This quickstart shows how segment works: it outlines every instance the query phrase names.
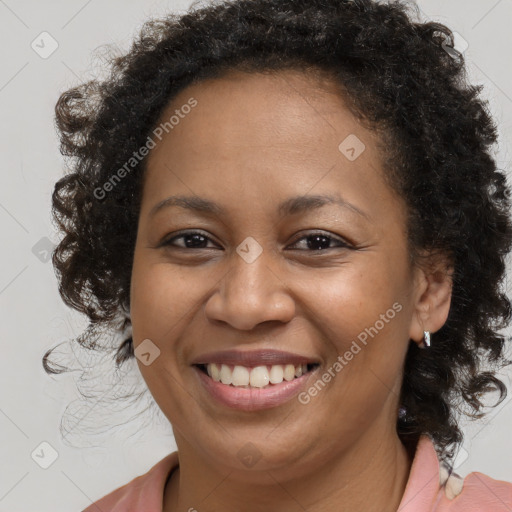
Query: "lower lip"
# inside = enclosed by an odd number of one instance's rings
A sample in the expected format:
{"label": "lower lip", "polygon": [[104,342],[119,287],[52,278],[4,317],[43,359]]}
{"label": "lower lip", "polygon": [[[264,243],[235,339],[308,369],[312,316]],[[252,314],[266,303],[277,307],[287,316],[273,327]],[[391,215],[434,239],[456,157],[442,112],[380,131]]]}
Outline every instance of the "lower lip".
{"label": "lower lip", "polygon": [[204,387],[212,397],[222,404],[232,408],[247,411],[253,411],[267,409],[276,407],[290,400],[300,392],[302,388],[305,388],[310,376],[316,372],[318,368],[290,381],[284,381],[280,384],[272,385],[267,388],[245,388],[228,385],[215,381],[196,366],[194,366],[194,369]]}

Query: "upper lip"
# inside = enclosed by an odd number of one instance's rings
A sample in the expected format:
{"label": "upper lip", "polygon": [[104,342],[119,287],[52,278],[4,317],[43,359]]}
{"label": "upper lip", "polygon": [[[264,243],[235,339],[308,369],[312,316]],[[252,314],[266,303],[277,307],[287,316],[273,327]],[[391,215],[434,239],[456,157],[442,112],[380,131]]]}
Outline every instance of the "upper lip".
{"label": "upper lip", "polygon": [[244,351],[234,349],[230,350],[212,352],[204,354],[194,359],[191,364],[197,365],[202,364],[216,363],[217,364],[236,365],[252,367],[268,365],[291,364],[297,365],[302,364],[318,364],[319,362],[314,358],[284,351],[267,349]]}

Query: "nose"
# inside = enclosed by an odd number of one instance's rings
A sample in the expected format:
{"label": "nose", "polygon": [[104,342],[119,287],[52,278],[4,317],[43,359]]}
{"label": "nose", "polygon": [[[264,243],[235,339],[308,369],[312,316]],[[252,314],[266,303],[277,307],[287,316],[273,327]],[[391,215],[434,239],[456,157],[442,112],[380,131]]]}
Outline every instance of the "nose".
{"label": "nose", "polygon": [[224,322],[239,330],[251,330],[261,323],[270,321],[289,322],[295,314],[295,303],[288,284],[280,273],[269,266],[269,258],[264,257],[265,251],[255,261],[248,263],[236,253],[233,254],[233,262],[230,266],[230,269],[218,284],[218,288],[209,298],[205,306],[205,313],[207,318],[213,321]]}

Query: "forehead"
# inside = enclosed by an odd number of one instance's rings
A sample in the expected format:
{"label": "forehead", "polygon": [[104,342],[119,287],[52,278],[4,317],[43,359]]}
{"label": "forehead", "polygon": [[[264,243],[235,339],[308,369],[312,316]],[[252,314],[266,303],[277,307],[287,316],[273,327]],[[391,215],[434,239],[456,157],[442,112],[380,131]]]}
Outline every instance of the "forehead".
{"label": "forehead", "polygon": [[[338,139],[349,133],[365,131],[345,106],[339,86],[324,73],[284,70],[276,72],[254,73],[231,71],[219,78],[205,80],[186,88],[173,99],[161,115],[160,123],[164,123],[187,104],[192,97],[198,102],[193,111],[172,128],[172,133],[182,142],[186,141],[196,145],[207,145],[214,150],[224,151],[226,146],[232,147],[237,146],[270,148],[279,145],[288,150],[300,150],[302,145],[315,147],[317,142],[329,131],[331,138]],[[331,122],[334,115],[338,123]],[[170,136],[167,142],[172,143]]]}
{"label": "forehead", "polygon": [[[148,158],[144,191],[155,200],[163,199],[166,193],[176,191],[214,197],[227,203],[252,201],[259,197],[273,203],[280,202],[290,196],[305,194],[309,191],[320,193],[343,191],[345,196],[382,196],[385,185],[381,168],[380,142],[376,134],[363,127],[346,106],[339,86],[325,75],[319,75],[291,70],[270,73],[255,73],[231,72],[220,78],[204,80],[181,91],[167,106],[160,119],[160,126],[174,116],[172,127],[165,131]],[[183,108],[192,101],[196,102],[193,109]]]}

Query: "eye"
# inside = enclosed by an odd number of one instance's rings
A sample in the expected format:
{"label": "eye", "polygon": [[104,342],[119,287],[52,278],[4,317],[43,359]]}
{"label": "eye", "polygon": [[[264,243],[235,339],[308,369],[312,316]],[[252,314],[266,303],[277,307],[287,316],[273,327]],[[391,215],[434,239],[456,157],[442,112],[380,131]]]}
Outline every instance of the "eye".
{"label": "eye", "polygon": [[305,247],[315,252],[323,251],[327,249],[331,249],[336,248],[330,246],[332,241],[333,242],[337,243],[337,247],[341,247],[351,249],[354,247],[342,239],[323,232],[316,232],[307,235],[300,238],[295,241],[293,245],[297,245],[301,240],[307,240]]}
{"label": "eye", "polygon": [[[211,239],[207,236],[201,232],[197,231],[186,231],[165,240],[164,240],[160,246],[174,246],[181,249],[205,249],[212,248],[206,246]],[[181,239],[183,240],[183,244],[178,244],[174,242]]]}
{"label": "eye", "polygon": [[[323,251],[334,248],[339,247],[350,249],[354,247],[340,238],[334,236],[323,232],[314,232],[297,239],[293,244],[296,246],[302,241],[306,240],[305,248],[315,252]],[[213,248],[207,246],[208,242],[212,242],[211,238],[199,231],[185,231],[163,241],[160,246],[172,246],[181,249],[204,249]],[[331,246],[332,242],[337,243],[336,247]],[[180,244],[176,243],[177,240],[183,240]]]}

